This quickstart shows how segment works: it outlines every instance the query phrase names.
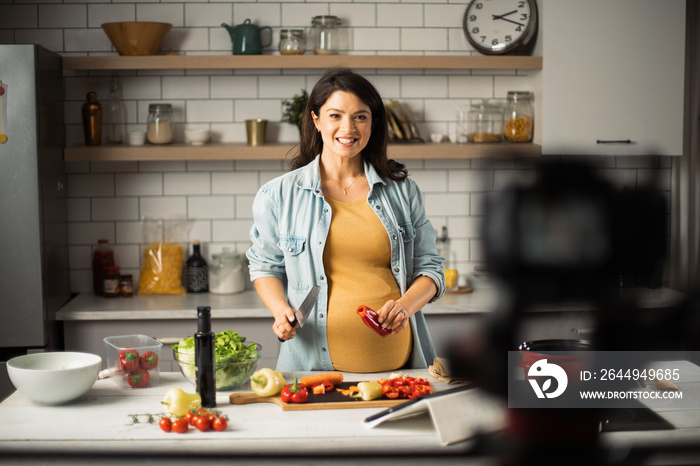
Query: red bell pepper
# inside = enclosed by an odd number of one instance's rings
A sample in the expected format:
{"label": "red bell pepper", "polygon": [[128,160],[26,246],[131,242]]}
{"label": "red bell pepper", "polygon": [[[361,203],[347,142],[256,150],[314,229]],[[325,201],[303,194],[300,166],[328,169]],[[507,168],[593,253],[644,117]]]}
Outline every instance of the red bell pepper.
{"label": "red bell pepper", "polygon": [[295,378],[294,384],[288,384],[283,387],[281,394],[281,400],[286,403],[304,403],[308,401],[308,390],[304,384],[298,383],[297,378]]}
{"label": "red bell pepper", "polygon": [[142,368],[136,368],[133,372],[128,374],[127,380],[130,386],[136,388],[140,388],[145,387],[148,385],[150,378],[148,371],[147,371]]}
{"label": "red bell pepper", "polygon": [[139,367],[140,359],[139,353],[135,350],[125,349],[120,351],[119,355],[119,359],[121,368],[124,372],[130,373],[135,371]]}
{"label": "red bell pepper", "polygon": [[157,354],[152,351],[148,351],[148,352],[140,356],[140,366],[145,369],[149,370],[153,369],[158,366],[158,358]]}
{"label": "red bell pepper", "polygon": [[378,320],[378,313],[372,309],[366,306],[362,305],[357,308],[357,313],[361,318],[365,325],[374,331],[380,336],[384,337],[391,334],[392,330],[383,328]]}

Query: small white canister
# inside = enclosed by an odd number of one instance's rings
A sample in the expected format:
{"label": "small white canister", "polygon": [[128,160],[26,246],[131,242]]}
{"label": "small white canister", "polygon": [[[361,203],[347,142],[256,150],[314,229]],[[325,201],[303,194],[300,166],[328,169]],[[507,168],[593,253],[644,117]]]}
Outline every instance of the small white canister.
{"label": "small white canister", "polygon": [[216,254],[212,254],[213,260],[209,268],[209,277],[210,293],[219,294],[232,294],[244,291],[245,287],[246,276],[241,255],[231,252],[229,248],[223,248],[223,252]]}

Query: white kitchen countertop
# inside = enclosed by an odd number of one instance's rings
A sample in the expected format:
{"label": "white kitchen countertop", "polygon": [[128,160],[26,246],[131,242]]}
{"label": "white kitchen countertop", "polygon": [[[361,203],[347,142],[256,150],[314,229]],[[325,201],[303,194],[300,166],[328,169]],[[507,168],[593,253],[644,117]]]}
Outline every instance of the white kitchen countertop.
{"label": "white kitchen countertop", "polygon": [[[0,457],[7,452],[27,452],[38,455],[42,450],[66,453],[84,451],[103,453],[128,449],[134,453],[175,451],[195,454],[205,448],[207,452],[234,455],[280,454],[331,453],[335,455],[356,454],[359,449],[366,452],[416,453],[462,451],[464,444],[443,448],[428,416],[421,416],[411,420],[391,423],[372,429],[363,426],[363,419],[387,408],[363,408],[301,411],[282,411],[281,407],[271,403],[232,405],[228,402],[229,391],[217,393],[217,408],[229,417],[229,428],[222,432],[200,432],[191,427],[185,434],[163,433],[157,425],[144,423],[132,424],[129,414],[164,413],[160,402],[169,388],[179,387],[189,393],[194,393],[194,386],[179,373],[161,373],[159,387],[126,390],[119,388],[111,379],[98,380],[90,391],[80,399],[62,406],[39,406],[16,392],[0,404]],[[378,378],[378,374],[345,374],[347,381],[372,380]],[[445,384],[431,377],[430,381],[436,390],[448,388]],[[409,371],[403,373],[427,377],[427,371]],[[285,373],[286,380],[293,380],[291,373]],[[247,386],[237,391],[251,391]]]}
{"label": "white kitchen countertop", "polygon": [[[231,295],[203,294],[134,296],[130,298],[106,298],[89,294],[79,294],[57,312],[56,319],[63,321],[86,320],[132,320],[191,319],[193,310],[200,306],[211,306],[213,319],[232,318],[267,318],[271,315],[253,289],[241,293]],[[435,303],[428,304],[424,309],[425,315],[443,315],[480,314],[488,312],[494,308],[499,296],[495,287],[476,288],[472,293],[454,294],[446,294]],[[639,306],[648,308],[667,305],[678,302],[684,295],[679,292],[666,288],[653,289],[636,288],[621,290],[621,295],[638,299]],[[547,312],[554,311],[587,311],[592,309],[588,303],[574,302],[555,306],[539,308],[535,311]]]}
{"label": "white kitchen countertop", "polygon": [[[41,457],[42,453],[57,458],[64,454],[93,455],[129,454],[140,460],[142,454],[174,454],[194,460],[203,452],[230,458],[261,455],[288,460],[289,456],[324,455],[356,457],[360,455],[398,455],[439,460],[441,464],[469,464],[465,457],[474,444],[471,439],[443,447],[429,416],[423,415],[382,424],[370,430],[362,424],[365,418],[385,408],[367,408],[297,411],[284,411],[273,403],[234,405],[228,403],[228,392],[217,393],[217,408],[229,417],[229,428],[223,432],[200,432],[191,427],[186,434],[164,433],[156,425],[144,423],[133,424],[129,414],[163,413],[160,403],[168,389],[177,386],[188,392],[194,392],[193,386],[179,373],[161,373],[159,387],[134,390],[122,390],[111,379],[98,380],[90,391],[80,399],[62,406],[38,406],[17,392],[0,404],[0,456],[29,454]],[[697,445],[700,441],[700,409],[676,409],[670,403],[658,402],[653,408],[678,428],[673,430],[605,433],[600,436],[603,446],[619,448],[625,455],[628,448],[640,447]],[[677,383],[686,398],[700,399],[700,368],[684,361],[683,373],[688,375]],[[346,374],[346,380],[368,380],[377,378],[382,374]],[[448,386],[429,376],[435,390],[445,390]],[[405,371],[410,374],[428,377],[425,371]],[[287,380],[295,374],[285,373]]]}

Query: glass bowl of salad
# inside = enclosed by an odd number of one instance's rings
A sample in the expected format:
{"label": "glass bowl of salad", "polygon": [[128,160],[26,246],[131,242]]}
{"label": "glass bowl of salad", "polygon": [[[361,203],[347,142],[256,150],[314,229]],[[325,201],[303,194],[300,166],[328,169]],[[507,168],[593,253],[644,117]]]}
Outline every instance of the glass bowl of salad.
{"label": "glass bowl of salad", "polygon": [[[245,344],[246,338],[233,331],[224,331],[215,335],[215,367],[216,389],[220,391],[234,390],[244,385],[256,369],[262,354],[262,346],[257,343]],[[178,365],[181,372],[194,386],[195,382],[195,361],[194,338],[188,337],[173,346],[173,356]]]}

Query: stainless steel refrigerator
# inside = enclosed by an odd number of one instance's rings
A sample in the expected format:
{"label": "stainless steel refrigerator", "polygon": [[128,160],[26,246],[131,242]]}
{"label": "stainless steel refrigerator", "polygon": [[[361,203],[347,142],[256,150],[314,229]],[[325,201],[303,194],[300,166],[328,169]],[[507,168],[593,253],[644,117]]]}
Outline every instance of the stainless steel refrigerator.
{"label": "stainless steel refrigerator", "polygon": [[62,327],[55,320],[55,312],[70,299],[65,166],[63,156],[65,136],[63,107],[64,103],[64,90],[60,55],[36,45],[0,45],[0,80],[2,87],[0,98],[0,195],[0,401],[13,390],[6,371],[6,361],[17,355],[63,348]]}

